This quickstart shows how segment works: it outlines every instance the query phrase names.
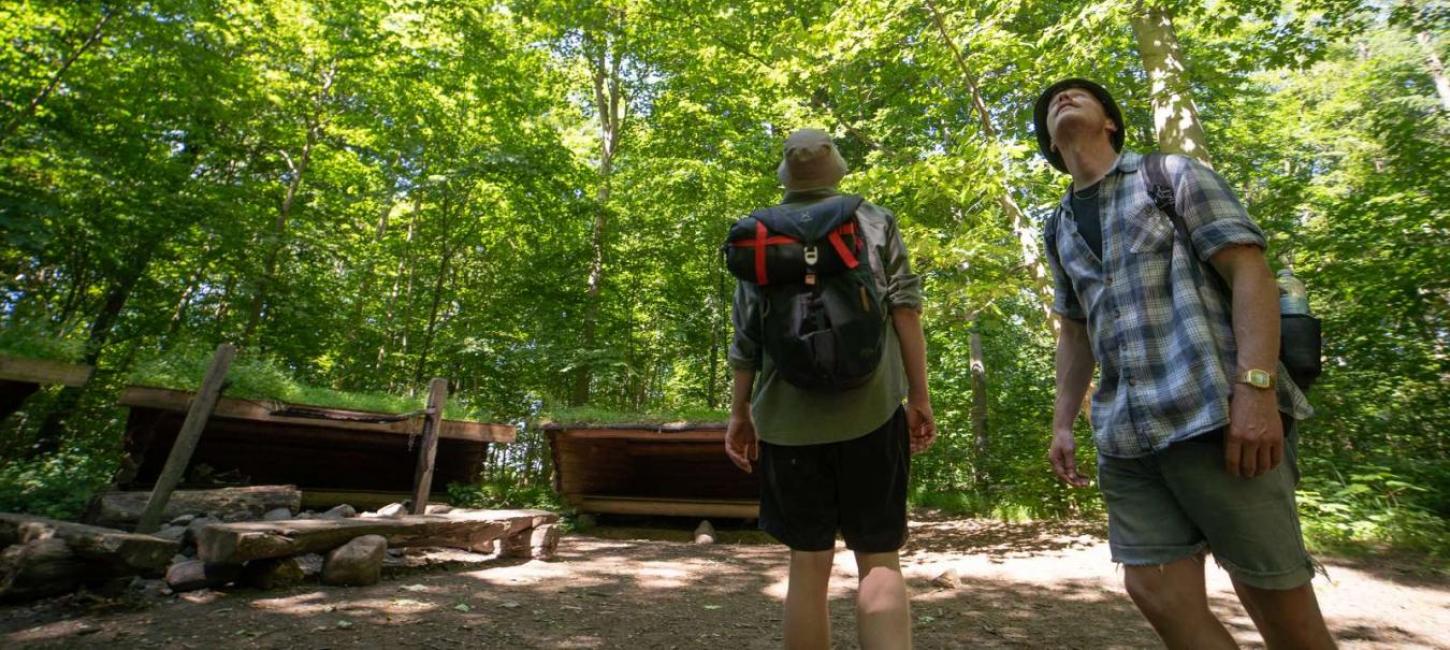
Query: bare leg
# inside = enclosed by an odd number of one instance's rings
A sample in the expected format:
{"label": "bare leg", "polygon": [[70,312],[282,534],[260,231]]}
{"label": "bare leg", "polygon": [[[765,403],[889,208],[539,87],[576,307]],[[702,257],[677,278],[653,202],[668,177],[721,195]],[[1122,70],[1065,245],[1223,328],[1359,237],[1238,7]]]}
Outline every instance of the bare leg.
{"label": "bare leg", "polygon": [[856,554],[859,577],[857,601],[857,621],[860,646],[864,650],[904,650],[911,647],[911,633],[908,596],[900,566],[898,553],[893,551],[888,553]]}
{"label": "bare leg", "polygon": [[1124,566],[1126,588],[1131,598],[1169,649],[1237,648],[1237,644],[1208,608],[1204,575],[1204,557],[1200,554],[1163,565],[1137,566]]}
{"label": "bare leg", "polygon": [[1324,620],[1311,584],[1307,583],[1299,587],[1285,590],[1273,590],[1254,587],[1233,580],[1235,590],[1270,649],[1317,649],[1330,650],[1336,647]]}
{"label": "bare leg", "polygon": [[787,650],[825,650],[830,648],[830,624],[827,603],[827,593],[834,556],[834,550],[808,552],[792,550],[790,557],[789,579],[785,608],[785,621],[784,640]]}

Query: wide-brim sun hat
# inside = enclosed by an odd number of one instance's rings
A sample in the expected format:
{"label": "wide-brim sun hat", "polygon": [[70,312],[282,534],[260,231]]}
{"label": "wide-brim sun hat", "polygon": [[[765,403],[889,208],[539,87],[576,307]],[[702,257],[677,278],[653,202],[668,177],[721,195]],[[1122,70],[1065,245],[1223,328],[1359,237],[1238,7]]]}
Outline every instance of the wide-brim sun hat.
{"label": "wide-brim sun hat", "polygon": [[1059,171],[1068,172],[1060,154],[1051,148],[1051,138],[1047,126],[1047,118],[1052,98],[1061,91],[1071,88],[1080,88],[1088,91],[1104,106],[1107,117],[1119,127],[1110,135],[1111,143],[1116,152],[1122,152],[1125,139],[1125,130],[1121,109],[1108,91],[1100,85],[1090,80],[1079,78],[1068,78],[1052,84],[1039,95],[1034,108],[1034,124],[1035,132],[1041,154]]}
{"label": "wide-brim sun hat", "polygon": [[811,128],[795,130],[785,141],[782,159],[777,171],[780,182],[787,190],[800,191],[835,187],[848,172],[846,161],[840,154],[830,136],[822,130]]}

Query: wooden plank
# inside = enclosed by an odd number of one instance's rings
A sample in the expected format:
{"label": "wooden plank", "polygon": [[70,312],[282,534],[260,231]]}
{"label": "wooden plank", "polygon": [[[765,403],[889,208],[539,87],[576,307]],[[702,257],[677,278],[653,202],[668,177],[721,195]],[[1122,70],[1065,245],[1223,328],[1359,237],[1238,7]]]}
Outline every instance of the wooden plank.
{"label": "wooden plank", "polygon": [[[295,513],[301,508],[302,493],[294,485],[263,485],[202,490],[178,490],[173,492],[160,518],[167,521],[183,514],[215,514],[225,519],[228,513],[238,518],[259,519],[265,512],[278,508],[287,508]],[[114,527],[134,525],[140,520],[149,499],[150,491],[113,491],[99,495],[94,503],[94,514],[91,518],[96,525]]]}
{"label": "wooden plank", "polygon": [[136,530],[141,533],[155,532],[159,528],[160,520],[172,492],[179,483],[190,461],[199,439],[224,387],[227,372],[236,354],[235,346],[224,342],[218,346],[195,398],[190,405],[187,416],[137,525]]}
{"label": "wooden plank", "polygon": [[[328,427],[328,421],[315,420],[297,425],[213,417],[192,459],[193,466],[205,464],[216,473],[225,473],[247,484],[296,484],[303,490],[356,490],[372,492],[398,492],[401,496],[386,503],[407,501],[413,485],[417,439],[385,432],[369,432]],[[176,412],[132,407],[130,417],[138,426],[153,414],[162,415],[147,455],[136,458],[136,472],[123,484],[126,489],[148,489],[155,481],[185,416]],[[451,482],[475,483],[485,462],[489,443],[440,437],[433,484],[438,491]],[[127,449],[141,449],[136,444]]]}
{"label": "wooden plank", "polygon": [[560,433],[562,438],[574,440],[646,440],[651,442],[672,443],[688,443],[717,442],[721,444],[723,450],[724,430],[672,432],[662,432],[647,430],[599,430],[589,429],[587,430],[566,430]]}
{"label": "wooden plank", "polygon": [[[388,433],[407,436],[416,435],[416,424],[406,421],[376,423],[273,415],[272,411],[286,406],[280,402],[222,398],[217,404],[214,417],[278,424],[310,426],[323,426],[336,429]],[[118,403],[124,406],[174,411],[185,411],[191,397],[191,392],[141,386],[131,386],[124,389]],[[518,434],[516,428],[509,424],[443,420],[439,437],[481,442],[513,442]],[[345,415],[389,415],[383,413],[337,409],[318,409]]]}
{"label": "wooden plank", "polygon": [[459,509],[444,515],[408,515],[395,518],[360,518],[337,520],[320,519],[214,524],[203,527],[197,536],[198,557],[206,562],[238,563],[249,560],[327,551],[360,536],[374,534],[387,538],[389,548],[416,546],[439,546],[479,551],[490,549],[495,540],[539,526],[558,522],[558,514],[540,510],[519,510],[497,511]]}
{"label": "wooden plank", "polygon": [[759,519],[759,502],[754,500],[702,500],[583,495],[578,495],[576,508],[580,511],[607,514],[622,514],[701,517],[726,517],[746,519]]}
{"label": "wooden plank", "polygon": [[661,424],[639,423],[591,424],[568,424],[550,423],[543,426],[544,431],[581,430],[620,430],[662,432],[679,432],[699,430],[713,430],[724,431],[727,427],[727,423],[721,422],[677,422]]}
{"label": "wooden plank", "polygon": [[41,384],[59,384],[69,386],[80,386],[86,383],[94,373],[94,367],[51,360],[17,357],[0,354],[0,379]]}
{"label": "wooden plank", "polygon": [[433,378],[430,382],[427,404],[427,413],[423,428],[421,444],[418,453],[414,482],[411,514],[422,514],[425,510],[432,485],[441,419],[447,399],[447,380],[442,378]]}

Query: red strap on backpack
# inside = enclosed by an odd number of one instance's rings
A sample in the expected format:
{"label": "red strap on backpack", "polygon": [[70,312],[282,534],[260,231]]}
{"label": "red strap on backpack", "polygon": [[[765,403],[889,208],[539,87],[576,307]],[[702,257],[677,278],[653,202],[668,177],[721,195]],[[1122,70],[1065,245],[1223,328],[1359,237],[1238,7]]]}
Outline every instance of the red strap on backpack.
{"label": "red strap on backpack", "polygon": [[756,283],[760,285],[768,285],[767,266],[767,247],[773,245],[798,244],[800,240],[782,235],[770,236],[764,222],[757,221],[755,225],[756,236],[752,239],[731,242],[731,246],[754,248],[754,266]]}
{"label": "red strap on backpack", "polygon": [[848,269],[854,269],[859,265],[859,261],[853,252],[845,244],[842,235],[847,234],[853,235],[853,241],[859,245],[859,237],[856,237],[856,222],[852,221],[844,224],[831,232],[828,236],[828,240],[834,248]]}

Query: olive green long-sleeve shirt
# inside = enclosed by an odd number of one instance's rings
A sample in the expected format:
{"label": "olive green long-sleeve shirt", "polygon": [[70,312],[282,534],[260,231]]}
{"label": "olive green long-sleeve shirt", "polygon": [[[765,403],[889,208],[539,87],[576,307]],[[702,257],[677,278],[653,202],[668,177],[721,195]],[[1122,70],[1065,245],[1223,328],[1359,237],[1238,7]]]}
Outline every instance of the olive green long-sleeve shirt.
{"label": "olive green long-sleeve shirt", "polygon": [[[864,436],[888,421],[907,395],[908,385],[896,330],[888,321],[885,346],[879,366],[863,385],[839,392],[809,391],[796,387],[779,376],[770,357],[763,353],[759,313],[761,298],[757,287],[747,282],[737,280],[732,315],[735,332],[728,356],[732,368],[756,371],[750,407],[759,439],[777,445],[805,445],[838,442]],[[921,309],[921,278],[911,272],[908,257],[892,212],[864,201],[857,212],[873,276],[888,312],[895,308]],[[806,206],[838,194],[833,189],[807,192],[786,192],[783,204]]]}

